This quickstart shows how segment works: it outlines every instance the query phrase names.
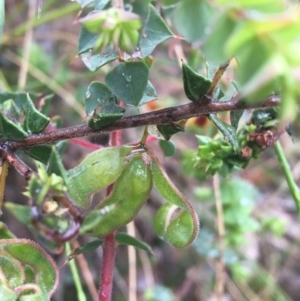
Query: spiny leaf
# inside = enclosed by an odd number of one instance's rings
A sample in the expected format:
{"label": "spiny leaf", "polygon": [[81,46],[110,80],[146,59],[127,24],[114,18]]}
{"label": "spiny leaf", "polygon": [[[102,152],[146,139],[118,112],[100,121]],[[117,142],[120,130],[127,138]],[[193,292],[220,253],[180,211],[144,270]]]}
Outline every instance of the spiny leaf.
{"label": "spiny leaf", "polygon": [[34,105],[28,93],[27,95],[27,101],[25,115],[24,126],[27,132],[32,133],[39,133],[43,131],[49,123],[50,122],[50,118],[46,116],[37,110]]}
{"label": "spiny leaf", "polygon": [[212,82],[207,78],[197,73],[193,70],[185,63],[183,62],[183,66],[182,72],[183,70],[183,76],[184,90],[187,97],[189,99],[193,101],[198,101],[200,97],[204,96],[208,91],[210,87]]}
{"label": "spiny leaf", "polygon": [[169,125],[157,125],[157,128],[160,133],[161,133],[164,138],[164,139],[168,141],[172,136],[173,135],[179,132],[184,132],[185,121],[182,121],[178,123],[173,123]]}
{"label": "spiny leaf", "polygon": [[66,183],[66,179],[67,181],[66,171],[62,163],[61,159],[57,150],[55,146],[52,146],[52,151],[50,157],[48,161],[47,170],[47,174],[50,175],[53,173],[63,178]]}
{"label": "spiny leaf", "polygon": [[27,154],[27,155],[36,160],[41,162],[46,165],[47,165],[48,162],[50,158],[52,150],[51,146],[47,145],[38,145],[23,151]]}
{"label": "spiny leaf", "polygon": [[227,140],[232,146],[236,153],[239,149],[239,144],[237,138],[236,132],[236,128],[224,122],[217,117],[216,114],[209,114],[208,117],[223,135],[225,140]]}
{"label": "spiny leaf", "polygon": [[105,78],[105,82],[107,86],[110,90],[116,97],[124,102],[129,105],[138,106],[143,96],[145,90],[147,86],[149,73],[148,67],[142,62],[126,62],[119,64],[112,70],[107,74]]}
{"label": "spiny leaf", "polygon": [[10,120],[1,112],[0,113],[0,140],[14,140],[18,141],[20,140],[24,140],[28,135],[23,129],[23,128],[16,123]]}
{"label": "spiny leaf", "polygon": [[139,103],[139,107],[140,106],[144,104],[157,99],[157,95],[156,90],[150,81],[148,81],[146,88],[143,94],[142,98]]}
{"label": "spiny leaf", "polygon": [[239,121],[242,116],[244,112],[244,110],[239,110],[235,111],[230,111],[230,118],[231,124],[236,130],[238,127]]}

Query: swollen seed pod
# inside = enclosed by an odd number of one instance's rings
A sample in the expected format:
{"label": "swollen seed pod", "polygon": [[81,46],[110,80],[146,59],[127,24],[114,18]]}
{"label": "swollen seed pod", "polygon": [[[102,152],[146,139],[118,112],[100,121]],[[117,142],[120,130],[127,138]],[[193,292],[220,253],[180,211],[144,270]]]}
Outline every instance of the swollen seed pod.
{"label": "swollen seed pod", "polygon": [[86,208],[90,205],[91,197],[93,194],[101,190],[117,180],[126,164],[125,159],[132,149],[133,148],[124,146],[122,147],[108,147],[94,152],[89,155],[76,167],[68,171],[67,184],[69,194],[72,199],[78,206]]}
{"label": "swollen seed pod", "polygon": [[[133,157],[125,168],[120,176],[115,183],[111,192],[107,198],[99,205],[97,209],[90,212],[86,217],[82,225],[81,231],[93,236],[102,237],[123,226],[130,222],[136,215],[141,207],[148,199],[152,186],[152,176],[149,165],[143,161],[142,154],[138,154]],[[107,212],[103,214],[106,208]]]}

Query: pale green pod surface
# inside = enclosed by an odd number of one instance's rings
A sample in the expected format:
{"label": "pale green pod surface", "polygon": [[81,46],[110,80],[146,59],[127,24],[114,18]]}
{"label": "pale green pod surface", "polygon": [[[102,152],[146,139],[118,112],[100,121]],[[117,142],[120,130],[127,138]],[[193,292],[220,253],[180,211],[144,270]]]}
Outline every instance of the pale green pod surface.
{"label": "pale green pod surface", "polygon": [[152,175],[148,164],[145,163],[141,155],[139,154],[134,156],[125,168],[120,176],[115,183],[112,191],[101,206],[105,205],[104,209],[92,210],[86,217],[81,228],[81,231],[93,236],[102,237],[127,224],[135,217],[141,207],[147,200],[152,188]]}
{"label": "pale green pod surface", "polygon": [[[156,228],[158,234],[175,247],[185,247],[191,244],[197,236],[199,229],[199,222],[198,217],[190,202],[186,199],[169,178],[166,172],[160,165],[157,159],[154,155],[151,155],[152,159],[152,173],[155,186],[160,193],[170,204],[162,206],[155,219]],[[174,210],[174,205],[183,209],[174,217],[170,218],[169,210]],[[162,235],[162,225],[164,225],[164,232]],[[169,205],[173,203],[173,207]]]}
{"label": "pale green pod surface", "polygon": [[106,187],[115,181],[120,175],[125,165],[125,158],[133,148],[124,146],[122,147],[108,147],[94,152],[89,155],[76,167],[68,171],[67,187],[68,187],[69,194],[72,199],[78,206],[86,208],[90,205],[92,195]]}

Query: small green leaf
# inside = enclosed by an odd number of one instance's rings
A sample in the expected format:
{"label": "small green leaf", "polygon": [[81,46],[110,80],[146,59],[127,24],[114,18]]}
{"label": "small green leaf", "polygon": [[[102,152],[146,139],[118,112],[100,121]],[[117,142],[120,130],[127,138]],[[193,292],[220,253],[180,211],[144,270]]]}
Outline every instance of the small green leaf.
{"label": "small green leaf", "polygon": [[213,123],[223,135],[225,140],[229,142],[232,146],[236,153],[239,149],[239,146],[236,133],[236,128],[224,122],[217,117],[216,114],[209,114],[209,116],[208,116],[211,122],[213,122]]}
{"label": "small green leaf", "polygon": [[184,126],[178,123],[173,123],[169,125],[157,125],[157,128],[160,133],[161,133],[164,138],[164,139],[168,141],[171,137],[173,135],[179,132],[184,132]]}
{"label": "small green leaf", "polygon": [[86,111],[88,116],[92,116],[88,123],[89,127],[93,129],[98,129],[101,127],[111,123],[123,117],[125,109],[117,105],[117,100],[116,98],[105,85],[99,82],[92,82],[89,86],[86,93],[85,106]]}
{"label": "small green leaf", "polygon": [[183,80],[185,93],[188,99],[189,99],[193,101],[198,101],[200,97],[204,96],[208,91],[210,87],[212,82],[207,78],[197,73],[193,70],[185,63],[183,61]]}
{"label": "small green leaf", "polygon": [[173,156],[176,150],[175,144],[171,141],[159,140],[159,145],[162,150],[163,150],[164,156],[169,157]]}
{"label": "small green leaf", "polygon": [[55,146],[52,146],[52,151],[48,162],[47,169],[47,174],[50,175],[53,173],[63,178],[66,183],[66,171],[62,163],[61,158]]}
{"label": "small green leaf", "polygon": [[42,132],[50,122],[50,118],[39,112],[35,107],[28,93],[27,96],[27,101],[25,115],[24,126],[27,132],[36,134]]}
{"label": "small green leaf", "polygon": [[88,51],[92,54],[92,52],[91,50],[94,46],[99,36],[100,35],[92,33],[89,31],[84,27],[82,27],[80,32],[79,39],[78,50],[78,54],[84,53]]}
{"label": "small green leaf", "polygon": [[117,59],[118,57],[118,53],[113,50],[109,48],[106,49],[100,53],[94,54],[89,50],[85,52],[81,53],[81,58],[83,62],[88,69],[93,72],[105,65]]}
{"label": "small green leaf", "polygon": [[21,223],[28,226],[29,225],[31,224],[31,207],[23,205],[13,203],[9,202],[5,202],[5,208]]}
{"label": "small green leaf", "polygon": [[144,242],[138,239],[123,232],[120,232],[116,234],[115,238],[117,242],[118,243],[122,245],[127,245],[132,246],[139,249],[143,250],[152,255],[154,255],[151,246]]}
{"label": "small green leaf", "polygon": [[207,1],[203,0],[193,1],[195,0],[182,0],[175,10],[172,20],[174,25],[180,34],[190,43],[195,42],[201,40],[206,36],[207,28],[213,16],[215,10],[211,4]]}
{"label": "small green leaf", "polygon": [[98,82],[92,82],[88,87],[85,96],[85,109],[88,116],[93,116],[95,112],[95,111],[98,107],[103,106],[104,103],[112,97],[112,94],[105,84]]}
{"label": "small green leaf", "polygon": [[139,103],[139,106],[144,105],[144,104],[157,99],[157,95],[156,90],[150,81],[148,81],[148,83],[144,92],[142,98]]}
{"label": "small green leaf", "polygon": [[174,36],[173,35],[167,24],[165,22],[161,17],[155,8],[150,4],[150,13],[148,21],[145,27],[142,31],[141,37],[139,43],[141,54],[145,57],[149,56],[153,51],[157,45],[170,38]]}
{"label": "small green leaf", "polygon": [[239,110],[235,111],[230,111],[230,118],[231,124],[236,130],[238,127],[239,121],[242,116],[244,112],[244,110]]}
{"label": "small green leaf", "polygon": [[145,90],[147,86],[149,73],[148,67],[142,62],[127,62],[119,64],[112,70],[106,75],[105,80],[107,86],[110,90],[116,97],[124,102],[129,105],[138,106],[143,96]]}
{"label": "small green leaf", "polygon": [[115,96],[112,96],[109,100],[104,103],[100,111],[91,118],[88,123],[89,127],[96,130],[106,125],[110,124],[123,117],[125,110],[125,109],[117,105],[117,100]]}
{"label": "small green leaf", "polygon": [[76,204],[81,207],[88,207],[90,203],[92,195],[96,192],[101,190],[117,180],[121,173],[125,165],[124,161],[126,157],[131,151],[131,147],[109,147],[94,152],[89,155],[76,167],[68,171],[68,176],[67,183],[68,191],[71,197]]}
{"label": "small green leaf", "polygon": [[47,165],[48,162],[50,158],[52,150],[51,146],[47,145],[37,145],[39,146],[35,146],[26,150],[24,150],[25,153],[32,158],[43,163],[43,164]]}
{"label": "small green leaf", "polygon": [[18,141],[23,140],[29,135],[23,130],[23,128],[16,123],[10,120],[1,112],[0,113],[0,140],[14,140]]}
{"label": "small green leaf", "polygon": [[68,256],[68,261],[72,260],[73,259],[78,255],[82,254],[86,252],[95,250],[96,249],[103,244],[103,240],[98,239],[84,244],[77,248],[73,250],[72,251]]}
{"label": "small green leaf", "polygon": [[5,16],[5,0],[0,0],[0,40],[1,42],[1,38],[4,26]]}
{"label": "small green leaf", "polygon": [[2,239],[6,239],[15,238],[15,235],[7,228],[6,224],[5,224],[2,222],[0,222],[0,240]]}

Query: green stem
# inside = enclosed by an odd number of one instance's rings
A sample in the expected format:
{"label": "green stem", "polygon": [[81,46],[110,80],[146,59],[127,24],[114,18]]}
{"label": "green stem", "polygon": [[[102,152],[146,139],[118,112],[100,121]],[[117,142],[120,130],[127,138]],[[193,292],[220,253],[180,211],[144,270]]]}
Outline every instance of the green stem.
{"label": "green stem", "polygon": [[279,162],[283,171],[290,191],[292,195],[295,202],[297,209],[299,215],[300,213],[300,198],[299,189],[297,185],[294,180],[289,164],[286,158],[280,143],[278,140],[275,144],[275,151]]}
{"label": "green stem", "polygon": [[[77,291],[77,296],[79,301],[87,301],[81,282],[78,271],[76,265],[75,260],[71,260],[70,262],[69,260],[69,264],[74,281],[75,286]],[[69,254],[71,253],[71,248],[69,243],[66,243],[66,253]]]}

